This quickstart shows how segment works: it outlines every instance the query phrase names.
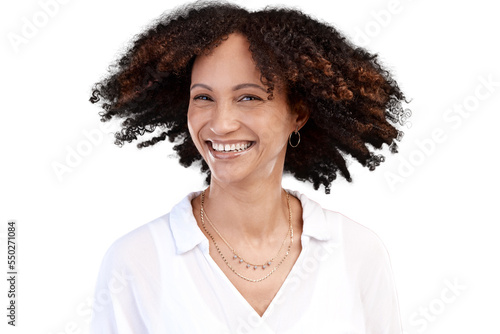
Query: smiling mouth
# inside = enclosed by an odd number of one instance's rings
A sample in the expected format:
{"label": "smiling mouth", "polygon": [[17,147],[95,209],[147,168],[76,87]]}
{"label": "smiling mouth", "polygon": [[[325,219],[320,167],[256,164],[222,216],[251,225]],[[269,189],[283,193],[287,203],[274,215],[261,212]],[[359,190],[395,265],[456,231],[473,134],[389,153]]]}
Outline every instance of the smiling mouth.
{"label": "smiling mouth", "polygon": [[208,142],[209,146],[211,144],[212,149],[217,152],[224,153],[226,153],[241,152],[246,150],[252,146],[254,142],[244,142],[229,144],[216,143],[212,142]]}

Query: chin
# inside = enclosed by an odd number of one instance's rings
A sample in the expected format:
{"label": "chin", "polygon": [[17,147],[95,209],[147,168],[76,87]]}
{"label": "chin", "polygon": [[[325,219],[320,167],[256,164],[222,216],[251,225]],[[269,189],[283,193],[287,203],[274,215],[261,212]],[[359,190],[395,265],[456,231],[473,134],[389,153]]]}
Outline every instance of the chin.
{"label": "chin", "polygon": [[240,184],[244,182],[245,180],[249,180],[250,176],[246,173],[240,173],[233,171],[229,171],[225,170],[223,171],[211,168],[211,183],[215,182],[219,184],[224,184],[228,185],[235,184]]}

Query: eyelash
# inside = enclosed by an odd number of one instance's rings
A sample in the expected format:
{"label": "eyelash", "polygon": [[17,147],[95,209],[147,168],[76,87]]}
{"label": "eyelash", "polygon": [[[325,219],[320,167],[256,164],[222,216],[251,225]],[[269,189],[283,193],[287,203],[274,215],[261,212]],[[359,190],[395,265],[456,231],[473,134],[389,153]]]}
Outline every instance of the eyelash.
{"label": "eyelash", "polygon": [[[250,95],[245,95],[242,97],[237,101],[241,101],[248,98],[252,100],[249,101],[262,101],[262,98],[256,96]],[[212,100],[209,96],[205,95],[198,95],[193,98],[193,100],[209,101],[213,101]]]}
{"label": "eyelash", "polygon": [[201,100],[206,101],[211,100],[211,98],[205,95],[197,95],[199,96],[196,96],[192,99],[195,100]]}
{"label": "eyelash", "polygon": [[250,101],[261,101],[263,100],[259,97],[251,95],[247,95],[243,96],[240,100],[240,101],[244,99],[249,98],[252,100]]}

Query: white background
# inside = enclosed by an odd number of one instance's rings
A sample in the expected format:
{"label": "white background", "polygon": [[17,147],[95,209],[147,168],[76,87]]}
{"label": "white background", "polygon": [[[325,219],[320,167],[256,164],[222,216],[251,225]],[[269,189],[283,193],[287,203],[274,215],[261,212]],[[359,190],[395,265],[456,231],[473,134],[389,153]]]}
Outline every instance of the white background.
{"label": "white background", "polygon": [[[326,7],[325,1],[289,2],[321,20],[332,23],[358,43],[379,54],[411,101],[413,116],[397,156],[385,151],[386,161],[375,173],[352,164],[353,183],[336,181],[329,196],[307,185],[285,179],[284,186],[301,190],[327,208],[341,212],[375,231],[385,243],[389,251],[399,294],[401,314],[405,333],[500,333],[500,274],[498,144],[500,81],[498,34],[500,30],[498,15],[491,2],[484,0],[462,2],[421,0],[333,1]],[[0,5],[1,37],[1,160],[0,217],[2,277],[6,274],[6,226],[9,219],[17,219],[19,242],[18,316],[16,329],[6,325],[7,287],[4,277],[0,283],[1,331],[11,333],[86,333],[90,312],[90,302],[101,259],[112,242],[125,233],[165,213],[190,191],[203,189],[203,178],[196,169],[184,169],[171,157],[171,145],[164,143],[140,151],[132,144],[120,149],[113,144],[113,125],[103,130],[97,114],[99,110],[88,102],[91,85],[105,75],[108,66],[136,33],[165,10],[171,9],[184,1],[60,1],[49,7],[41,5],[51,0],[4,2]],[[68,166],[68,171],[58,175],[53,168],[57,164]],[[252,9],[276,1],[252,1]],[[70,157],[73,150],[85,153],[81,159]],[[439,142],[430,143],[435,132],[440,132]],[[30,23],[39,25],[36,32],[25,27]],[[21,44],[11,43],[13,38],[25,38]],[[93,135],[94,143],[89,142],[85,133]]]}

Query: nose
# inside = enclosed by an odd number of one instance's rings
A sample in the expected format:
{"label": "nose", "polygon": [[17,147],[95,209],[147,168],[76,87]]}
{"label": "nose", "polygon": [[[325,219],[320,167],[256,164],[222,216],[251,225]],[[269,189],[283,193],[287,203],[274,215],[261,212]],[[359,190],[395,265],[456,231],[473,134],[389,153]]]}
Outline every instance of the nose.
{"label": "nose", "polygon": [[238,121],[236,112],[229,102],[222,103],[217,103],[216,107],[212,115],[210,122],[210,128],[214,134],[222,136],[235,131],[239,128],[240,125]]}

